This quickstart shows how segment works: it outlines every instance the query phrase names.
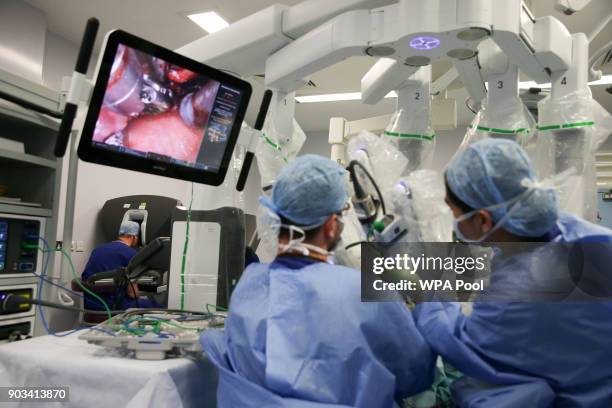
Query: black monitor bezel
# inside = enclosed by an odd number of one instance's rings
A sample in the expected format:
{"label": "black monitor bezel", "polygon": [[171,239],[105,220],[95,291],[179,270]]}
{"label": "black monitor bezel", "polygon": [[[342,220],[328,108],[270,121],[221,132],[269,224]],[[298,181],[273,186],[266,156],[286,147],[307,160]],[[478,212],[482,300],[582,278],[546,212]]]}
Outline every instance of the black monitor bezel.
{"label": "black monitor bezel", "polygon": [[[248,82],[179,54],[131,34],[121,30],[115,30],[108,35],[82,132],[78,148],[78,157],[88,162],[189,181],[216,186],[221,185],[225,178],[252,92],[252,87]],[[218,171],[214,172],[151,159],[114,151],[97,148],[92,144],[92,140],[96,124],[102,105],[112,65],[117,49],[120,44],[133,48],[164,60],[172,64],[186,68],[199,74],[229,86],[234,87],[242,92],[242,100],[236,113],[235,122],[229,135],[227,145]]]}

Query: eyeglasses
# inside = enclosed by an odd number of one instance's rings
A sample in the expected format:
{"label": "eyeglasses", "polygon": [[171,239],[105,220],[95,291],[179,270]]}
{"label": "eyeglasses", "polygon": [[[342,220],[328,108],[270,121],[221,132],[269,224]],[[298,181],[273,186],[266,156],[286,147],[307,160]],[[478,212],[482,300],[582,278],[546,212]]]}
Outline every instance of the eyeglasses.
{"label": "eyeglasses", "polygon": [[340,214],[343,215],[349,214],[348,213],[351,208],[351,203],[349,203],[348,200],[344,206],[340,211]]}
{"label": "eyeglasses", "polygon": [[344,216],[347,215],[349,210],[350,210],[351,206],[350,202],[346,202],[344,206],[340,211],[336,212],[336,215],[340,216]]}

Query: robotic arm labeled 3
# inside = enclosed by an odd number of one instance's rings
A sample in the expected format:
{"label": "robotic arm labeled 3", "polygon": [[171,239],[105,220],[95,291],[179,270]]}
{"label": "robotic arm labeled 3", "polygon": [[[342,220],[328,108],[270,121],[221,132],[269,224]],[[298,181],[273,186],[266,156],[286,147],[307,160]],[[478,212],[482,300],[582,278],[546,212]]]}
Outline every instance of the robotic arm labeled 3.
{"label": "robotic arm labeled 3", "polygon": [[519,82],[519,68],[513,64],[496,44],[491,41],[484,41],[479,49],[482,66],[482,75],[488,84],[488,91],[480,109],[469,127],[461,146],[463,148],[482,139],[491,137],[510,139],[520,144],[527,150],[532,151],[534,147],[535,120],[524,105],[519,96],[518,90]]}

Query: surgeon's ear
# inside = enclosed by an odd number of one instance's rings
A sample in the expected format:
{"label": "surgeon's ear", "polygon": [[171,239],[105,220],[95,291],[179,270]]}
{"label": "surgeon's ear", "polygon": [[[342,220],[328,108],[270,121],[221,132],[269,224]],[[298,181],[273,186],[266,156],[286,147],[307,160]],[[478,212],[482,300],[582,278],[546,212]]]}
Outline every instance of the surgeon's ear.
{"label": "surgeon's ear", "polygon": [[493,228],[494,224],[491,214],[488,211],[484,210],[480,210],[478,214],[480,221],[482,233],[486,233],[488,232]]}
{"label": "surgeon's ear", "polygon": [[336,220],[337,215],[333,214],[324,222],[323,226],[324,236],[327,238],[332,238],[335,236],[336,232],[337,225]]}

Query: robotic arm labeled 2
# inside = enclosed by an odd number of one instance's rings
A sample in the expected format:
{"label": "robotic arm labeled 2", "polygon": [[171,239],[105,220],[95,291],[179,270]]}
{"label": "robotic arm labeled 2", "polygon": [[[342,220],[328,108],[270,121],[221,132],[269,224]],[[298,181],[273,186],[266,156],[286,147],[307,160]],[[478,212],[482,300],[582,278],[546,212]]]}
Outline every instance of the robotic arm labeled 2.
{"label": "robotic arm labeled 2", "polygon": [[[433,151],[434,135],[431,123],[430,67],[423,67],[401,83],[401,88],[397,90],[398,100],[395,114],[391,116],[390,123],[385,126],[379,117],[350,123],[334,117],[330,124],[330,140],[333,154],[343,148],[346,140],[346,157],[350,162],[348,166],[354,192],[353,204],[357,215],[367,232],[367,239],[388,243],[400,240],[416,243],[424,238],[425,230],[450,231],[450,222],[441,222],[437,229],[426,224],[441,215],[449,215],[443,200],[444,193],[439,194],[434,185],[438,181],[436,172],[423,169],[429,166]],[[429,203],[425,206],[437,210],[422,217],[422,207],[415,208],[416,199],[412,193],[417,190]],[[441,240],[448,235],[443,232],[439,234],[430,234],[426,237],[431,240]],[[386,128],[380,137],[365,129],[376,130]],[[430,190],[436,190],[436,195],[429,194]],[[422,182],[429,187],[420,188]],[[364,129],[356,135],[358,129]]]}
{"label": "robotic arm labeled 2", "polygon": [[401,175],[406,176],[416,169],[430,167],[435,145],[435,135],[431,125],[431,98],[430,94],[431,72],[431,65],[421,68],[414,74],[396,91],[398,96],[397,100],[396,111],[383,134],[409,160]]}
{"label": "robotic arm labeled 2", "polygon": [[[344,230],[343,242],[348,242],[351,256],[359,258],[358,248],[352,248],[352,244],[358,241],[361,232],[362,238],[379,242],[394,242],[400,240],[415,242],[421,239],[421,229],[428,229],[417,221],[419,217],[413,210],[412,188],[424,183],[434,183],[435,172],[430,170],[416,171],[428,166],[433,152],[434,133],[431,124],[430,67],[422,67],[415,74],[412,68],[408,77],[398,81],[400,88],[396,90],[398,98],[395,114],[365,119],[349,122],[342,118],[331,118],[329,140],[332,147],[332,159],[348,166],[353,188],[353,205],[355,216],[362,224],[357,226],[355,231]],[[447,209],[443,202],[443,193],[435,198],[420,188],[418,192],[428,198],[430,207],[439,209],[445,214]],[[452,70],[435,83],[435,89],[440,92],[456,77],[457,72]],[[378,137],[370,131],[380,131],[384,134]],[[420,175],[408,181],[407,177],[418,173]],[[433,205],[434,201],[442,203],[440,207]],[[446,229],[450,231],[449,222]]]}
{"label": "robotic arm labeled 2", "polygon": [[[408,160],[388,138],[380,137],[367,131],[350,138],[347,145],[347,156],[350,161],[349,168],[354,192],[352,201],[356,214],[364,229],[366,239],[381,242],[391,243],[400,240],[408,242],[418,242],[426,240],[427,242],[446,241],[451,238],[452,224],[452,217],[444,200],[444,191],[442,177],[438,172],[427,169],[417,169],[407,174],[401,175],[408,164]],[[347,239],[343,238],[343,242],[354,242]],[[367,168],[368,174],[362,177]]]}

